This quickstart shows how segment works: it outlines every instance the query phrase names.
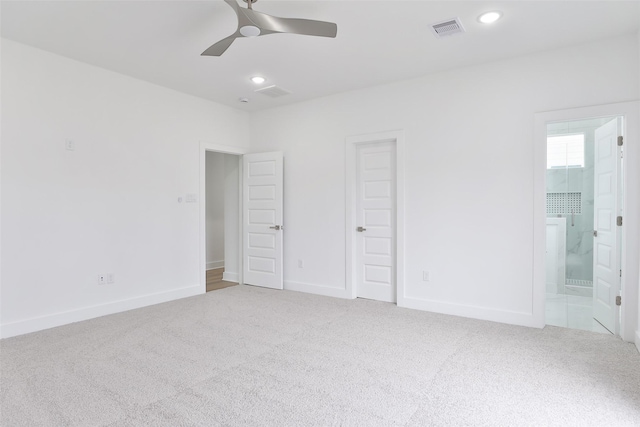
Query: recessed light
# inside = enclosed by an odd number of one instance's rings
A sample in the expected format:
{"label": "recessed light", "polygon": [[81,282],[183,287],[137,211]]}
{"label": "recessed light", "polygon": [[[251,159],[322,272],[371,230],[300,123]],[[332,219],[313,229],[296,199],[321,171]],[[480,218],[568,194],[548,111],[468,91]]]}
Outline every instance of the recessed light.
{"label": "recessed light", "polygon": [[492,12],[488,12],[484,13],[478,17],[478,21],[482,23],[487,24],[493,23],[500,19],[502,17],[502,13],[498,11],[490,11]]}
{"label": "recessed light", "polygon": [[255,77],[251,77],[251,81],[256,84],[261,84],[265,82],[266,80],[264,77],[260,76],[253,76]]}
{"label": "recessed light", "polygon": [[243,97],[242,97],[237,100],[242,103],[247,103],[249,102],[249,98]]}

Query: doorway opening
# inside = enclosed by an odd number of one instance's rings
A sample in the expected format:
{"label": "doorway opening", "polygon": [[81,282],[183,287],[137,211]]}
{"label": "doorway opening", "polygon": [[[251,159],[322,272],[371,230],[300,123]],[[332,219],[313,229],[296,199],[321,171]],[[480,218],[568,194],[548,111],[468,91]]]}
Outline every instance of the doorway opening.
{"label": "doorway opening", "polygon": [[239,217],[239,155],[208,151],[205,155],[205,214],[206,252],[206,292],[237,285],[239,281],[239,230],[240,226]]}
{"label": "doorway opening", "polygon": [[[210,273],[211,281],[221,282],[227,282],[283,289],[282,265],[283,255],[282,235],[283,199],[283,152],[248,153],[249,149],[200,142],[200,179],[199,200],[203,201],[199,206],[199,253],[198,272],[202,294],[207,291],[207,270],[218,270]],[[207,187],[211,190],[219,186],[222,179],[222,195],[207,197]],[[208,158],[210,165],[216,165],[209,175],[207,168]],[[224,171],[224,177],[215,179],[216,172]],[[218,212],[207,212],[207,205]],[[207,185],[208,176],[215,182]],[[219,270],[223,264],[224,272]]]}
{"label": "doorway opening", "polygon": [[[601,212],[605,215],[597,215],[596,196],[593,203],[594,227],[587,239],[591,239],[594,254],[603,260],[603,267],[608,270],[609,280],[605,277],[601,280],[595,269],[599,261],[593,258],[594,272],[592,279],[592,314],[597,317],[608,316],[611,320],[608,330],[626,341],[640,343],[640,336],[637,332],[638,319],[640,272],[637,267],[640,254],[637,235],[640,231],[640,224],[637,219],[640,213],[640,102],[632,101],[535,113],[533,162],[534,166],[533,187],[534,191],[533,204],[534,212],[533,243],[533,285],[532,324],[541,328],[547,324],[546,315],[547,274],[547,234],[551,238],[566,235],[556,230],[555,234],[547,229],[547,197],[559,199],[568,206],[572,198],[576,209],[577,195],[547,195],[547,171],[550,164],[547,157],[548,125],[566,122],[588,121],[595,118],[622,118],[617,130],[621,131],[624,165],[616,176],[619,180],[614,184],[614,175],[605,173],[596,180],[597,172],[594,165],[593,174],[594,185],[600,185],[619,201],[618,212]],[[601,153],[603,158],[613,153],[620,154],[613,131],[609,135],[609,142],[603,142],[603,146],[611,148]],[[565,211],[564,225],[571,228],[571,208]],[[586,283],[568,281],[569,286],[582,286]],[[620,238],[617,244],[610,244],[610,237]],[[606,129],[601,129],[603,140],[607,139]],[[596,298],[610,303],[597,305]],[[576,214],[574,209],[574,231],[577,225]],[[566,269],[570,260],[566,256],[564,260]],[[565,277],[564,290],[567,291],[566,270]],[[616,128],[610,121],[609,131]],[[594,186],[594,194],[602,191]],[[608,224],[608,230],[604,230],[601,226]],[[620,266],[615,280],[616,266]],[[567,198],[566,202],[562,201],[563,196]]]}
{"label": "doorway opening", "polygon": [[[243,284],[242,265],[242,249],[240,243],[242,239],[242,226],[241,222],[242,206],[241,194],[242,190],[242,156],[247,153],[247,149],[204,142],[200,142],[199,153],[199,202],[199,250],[198,275],[202,294],[207,291],[207,271],[220,266],[223,261],[227,271],[216,271],[216,277],[222,275],[221,279],[228,282]],[[233,218],[228,217],[228,221],[224,221],[225,225],[220,232],[220,227],[217,227],[218,240],[223,240],[222,251],[218,245],[216,252],[208,251],[208,235],[207,228],[212,229],[211,220],[207,218],[207,205],[211,202],[207,196],[207,179],[212,177],[207,166],[218,165],[218,173],[224,169],[224,159],[229,159],[226,166],[232,169],[237,162],[238,167],[236,175],[238,182],[234,185],[232,177],[226,183],[229,189],[237,185],[235,203],[231,191],[222,191],[223,219],[225,210],[233,210],[235,205],[237,222],[234,226]],[[225,183],[216,182],[208,186],[220,186],[224,188]],[[207,161],[212,159],[211,155],[229,157],[214,157],[217,161],[212,163]],[[225,172],[222,179],[219,178],[215,181],[224,181],[227,177]],[[233,242],[238,242],[236,250],[233,246]],[[216,216],[220,216],[220,208]],[[219,281],[215,277],[214,282]],[[227,198],[225,203],[225,192]],[[232,274],[237,272],[237,276]]]}
{"label": "doorway opening", "polygon": [[619,330],[619,318],[615,300],[621,290],[621,261],[623,253],[621,234],[621,227],[617,225],[617,218],[622,216],[623,201],[622,180],[623,145],[618,145],[619,137],[623,138],[624,127],[623,116],[610,116],[547,123],[546,201],[545,312],[545,323],[549,325],[614,334]]}

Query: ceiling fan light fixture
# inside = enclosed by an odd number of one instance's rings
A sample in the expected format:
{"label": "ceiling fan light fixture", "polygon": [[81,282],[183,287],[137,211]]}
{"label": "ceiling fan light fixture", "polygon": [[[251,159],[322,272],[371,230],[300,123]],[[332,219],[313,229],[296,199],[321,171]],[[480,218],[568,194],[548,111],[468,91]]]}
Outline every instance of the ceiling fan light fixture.
{"label": "ceiling fan light fixture", "polygon": [[253,76],[252,78],[251,76],[251,81],[255,84],[261,84],[265,82],[266,80],[267,79],[261,76]]}
{"label": "ceiling fan light fixture", "polygon": [[478,21],[481,23],[486,24],[490,24],[495,22],[501,18],[502,17],[502,13],[498,11],[491,11],[482,14],[478,17]]}
{"label": "ceiling fan light fixture", "polygon": [[259,36],[261,32],[260,28],[257,27],[252,25],[249,25],[241,27],[239,31],[242,36],[247,37],[254,37]]}

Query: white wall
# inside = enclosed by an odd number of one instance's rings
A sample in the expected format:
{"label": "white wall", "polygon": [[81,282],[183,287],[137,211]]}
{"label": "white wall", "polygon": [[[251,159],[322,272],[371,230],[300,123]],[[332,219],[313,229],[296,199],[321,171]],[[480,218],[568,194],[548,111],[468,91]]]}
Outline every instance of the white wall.
{"label": "white wall", "polygon": [[239,209],[239,161],[240,157],[236,155],[224,154],[224,218],[225,226],[224,235],[225,245],[224,249],[225,269],[223,276],[223,280],[234,282],[238,282],[239,278],[239,262],[240,240],[239,229],[240,225],[239,218],[240,214]]}
{"label": "white wall", "polygon": [[224,219],[225,195],[225,154],[213,152],[206,152],[206,253],[207,269],[224,267],[225,257],[224,249],[225,247],[225,223]]}
{"label": "white wall", "polygon": [[[404,128],[406,139],[406,298],[410,306],[455,314],[528,325],[532,301],[532,117],[535,112],[614,102],[640,97],[638,58],[640,39],[638,35],[436,74],[417,79],[339,95],[253,114],[251,118],[252,151],[281,150],[285,151],[285,287],[330,294],[345,288],[345,136]],[[198,192],[199,139],[248,148],[249,117],[241,112],[2,39],[2,158],[0,165],[2,232],[0,321],[4,337],[202,292],[199,282],[197,204],[177,203],[178,196]],[[115,284],[97,286],[97,273],[115,272]],[[65,138],[75,141],[76,151],[64,150]],[[432,271],[429,284],[421,281],[423,269]],[[304,259],[304,269],[297,268],[297,259]]]}
{"label": "white wall", "polygon": [[[337,290],[345,290],[345,136],[403,128],[406,137],[405,302],[410,307],[511,323],[533,325],[532,309],[533,231],[533,116],[537,112],[624,101],[635,98],[639,90],[638,39],[634,35],[426,76],[422,78],[348,93],[252,114],[251,141],[253,151],[282,150],[285,154],[285,287],[335,295]],[[431,282],[422,282],[422,270],[431,271]],[[297,259],[304,259],[304,268],[297,268]]]}
{"label": "white wall", "polygon": [[[214,138],[232,146],[248,146],[248,114],[2,39],[2,157],[1,161],[2,229],[1,335],[5,337],[202,292],[199,282],[199,213],[197,203],[178,203],[178,197],[199,192],[199,141]],[[114,285],[97,286],[97,274],[109,272],[116,274]],[[65,151],[65,139],[74,140],[75,151]]]}
{"label": "white wall", "polygon": [[[635,342],[638,349],[640,352],[640,313],[637,313],[638,320],[638,324],[636,332]],[[640,30],[637,35],[638,57],[640,59]],[[638,86],[637,99],[640,99],[640,73],[637,74],[639,83]],[[639,270],[638,277],[640,277],[640,257],[637,265]],[[640,308],[640,290],[638,293],[639,300],[638,303],[639,310]],[[640,217],[638,217],[637,220],[640,225]],[[639,291],[640,289],[640,281],[638,284]],[[640,122],[640,116],[639,119]]]}

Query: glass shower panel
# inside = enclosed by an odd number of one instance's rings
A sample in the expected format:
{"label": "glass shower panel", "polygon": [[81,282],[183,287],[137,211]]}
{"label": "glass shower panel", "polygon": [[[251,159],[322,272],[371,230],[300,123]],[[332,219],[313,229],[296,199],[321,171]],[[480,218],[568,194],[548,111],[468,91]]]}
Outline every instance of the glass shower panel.
{"label": "glass shower panel", "polygon": [[567,232],[571,224],[567,214],[569,210],[569,186],[570,178],[567,163],[567,145],[564,138],[568,133],[569,123],[561,123],[549,124],[547,131],[547,170],[546,174],[547,218],[547,232],[553,240],[553,247],[547,248],[547,258],[555,267],[555,271],[548,271],[547,275],[552,284],[547,286],[547,292],[565,294],[567,258]]}
{"label": "glass shower panel", "polygon": [[546,252],[546,293],[546,324],[566,327],[568,323],[567,296],[566,291],[567,235],[570,224],[567,220],[569,185],[569,171],[567,165],[567,149],[562,137],[568,133],[568,122],[548,124],[547,129],[546,210],[547,215],[546,226],[547,241]]}
{"label": "glass shower panel", "polygon": [[[584,221],[583,208],[584,160],[583,154],[581,160],[571,159],[569,151],[573,148],[577,152],[577,148],[570,145],[580,145],[584,155],[584,134],[572,134],[577,139],[566,144],[567,156],[566,174],[567,180],[566,204],[564,214],[567,219],[566,271],[565,294],[571,294],[574,286],[584,286],[591,274],[587,274],[587,266],[586,253],[586,241],[592,239],[592,235],[584,236],[585,231],[584,227],[588,221]],[[571,131],[575,125],[572,121],[569,125]]]}

